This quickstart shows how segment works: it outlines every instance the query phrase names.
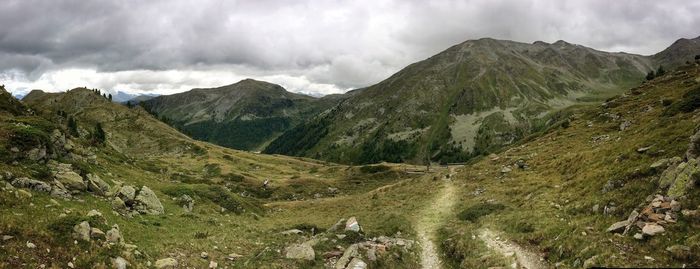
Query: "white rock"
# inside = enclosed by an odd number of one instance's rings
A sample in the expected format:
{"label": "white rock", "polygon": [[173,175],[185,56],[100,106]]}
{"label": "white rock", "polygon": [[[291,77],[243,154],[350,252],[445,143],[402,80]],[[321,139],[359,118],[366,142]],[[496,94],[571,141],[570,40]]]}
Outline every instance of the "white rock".
{"label": "white rock", "polygon": [[642,229],[642,233],[645,235],[653,236],[657,234],[665,232],[665,229],[661,226],[657,224],[651,223],[647,223]]}

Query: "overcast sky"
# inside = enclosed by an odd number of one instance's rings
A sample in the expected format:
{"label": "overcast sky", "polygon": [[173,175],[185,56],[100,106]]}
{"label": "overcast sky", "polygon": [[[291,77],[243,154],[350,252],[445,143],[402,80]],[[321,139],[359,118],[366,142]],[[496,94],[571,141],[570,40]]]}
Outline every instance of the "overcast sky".
{"label": "overcast sky", "polygon": [[623,51],[641,54],[652,54],[663,49],[680,37],[693,38],[700,35],[700,1],[616,0],[587,1],[537,0],[408,1],[404,0],[328,1],[319,0],[179,1],[106,0],[102,1],[22,0],[1,0],[0,8],[0,82],[16,94],[37,88],[49,91],[60,91],[83,86],[111,91],[173,93],[195,88],[227,85],[248,77],[278,83],[291,91],[318,95],[343,92],[378,82],[412,62],[419,61],[465,40],[489,37],[527,42],[564,40],[606,51]]}

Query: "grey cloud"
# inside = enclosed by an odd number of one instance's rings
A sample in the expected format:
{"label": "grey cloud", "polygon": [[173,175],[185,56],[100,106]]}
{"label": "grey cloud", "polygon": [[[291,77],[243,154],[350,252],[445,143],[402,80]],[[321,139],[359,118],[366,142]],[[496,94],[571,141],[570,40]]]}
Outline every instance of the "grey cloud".
{"label": "grey cloud", "polygon": [[[411,1],[387,0],[357,1],[273,1],[269,0],[257,1],[165,1],[110,0],[100,1],[62,0],[50,1],[28,0],[8,0],[0,2],[0,66],[0,72],[24,72],[27,80],[37,80],[49,72],[73,68],[81,68],[106,73],[135,70],[167,71],[172,70],[200,70],[237,71],[240,76],[271,76],[276,75],[308,79],[322,90],[333,84],[336,90],[367,86],[377,82],[410,63],[422,59],[468,39],[490,37],[528,42],[539,40],[551,42],[561,39],[603,50],[651,54],[664,48],[680,37],[694,37],[700,34],[700,2],[679,0],[665,1],[602,1],[517,0]],[[177,88],[176,83],[197,85],[199,77],[183,79],[164,78],[161,73],[139,72],[137,78],[120,74],[110,76],[104,85],[133,85],[147,89],[169,87]],[[297,81],[293,83],[298,88],[305,84]]]}

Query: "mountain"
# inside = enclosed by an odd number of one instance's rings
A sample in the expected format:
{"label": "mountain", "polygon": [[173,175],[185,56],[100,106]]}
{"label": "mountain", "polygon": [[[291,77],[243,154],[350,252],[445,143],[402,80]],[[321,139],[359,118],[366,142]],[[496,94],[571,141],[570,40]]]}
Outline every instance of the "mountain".
{"label": "mountain", "polygon": [[236,149],[253,150],[260,150],[281,133],[297,124],[302,120],[330,105],[330,102],[312,97],[289,92],[279,85],[251,79],[247,79],[231,85],[208,89],[194,89],[187,92],[156,97],[141,103],[146,109],[164,121],[169,123],[193,138]]}
{"label": "mountain", "polygon": [[12,115],[21,115],[27,113],[27,108],[18,100],[10,93],[6,90],[4,86],[0,86],[0,113],[6,113]]}
{"label": "mountain", "polygon": [[700,56],[700,36],[693,39],[682,38],[673,43],[670,47],[658,53],[651,56],[651,59],[658,65],[668,68],[675,68],[684,65],[687,61],[692,61],[695,56]]}
{"label": "mountain", "polygon": [[672,65],[689,60],[698,53],[697,40],[681,40],[655,56],[643,56],[625,53],[610,53],[560,41],[551,44],[539,41],[531,44],[485,38],[463,42],[427,59],[410,65],[378,84],[354,91],[332,108],[287,131],[268,146],[264,152],[269,153],[312,157],[343,163],[372,163],[382,161],[408,161],[422,163],[429,159],[442,162],[460,162],[477,155],[488,153],[544,128],[562,116],[555,112],[566,107],[607,98],[642,82],[646,73],[662,64]]}
{"label": "mountain", "polygon": [[113,96],[113,101],[121,103],[126,103],[124,102],[131,101],[137,103],[141,101],[144,101],[154,97],[159,96],[159,94],[150,93],[148,94],[144,94],[136,93],[134,94],[121,91],[116,91],[116,92]]}

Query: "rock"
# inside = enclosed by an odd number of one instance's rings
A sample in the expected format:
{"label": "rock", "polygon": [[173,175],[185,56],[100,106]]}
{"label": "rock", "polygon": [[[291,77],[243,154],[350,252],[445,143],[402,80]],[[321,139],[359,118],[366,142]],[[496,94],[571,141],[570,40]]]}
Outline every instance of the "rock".
{"label": "rock", "polygon": [[493,153],[491,153],[488,157],[490,160],[495,162],[496,161],[500,159],[501,158],[497,155]]}
{"label": "rock", "polygon": [[110,188],[110,186],[98,176],[94,174],[87,174],[87,184],[88,190],[94,193],[102,196],[106,195]]}
{"label": "rock", "polygon": [[7,241],[12,239],[15,237],[8,235],[4,235],[3,237],[2,235],[2,240],[5,241]]}
{"label": "rock", "polygon": [[20,199],[21,200],[31,199],[32,198],[32,194],[29,192],[23,189],[18,189],[15,193],[16,198]]}
{"label": "rock", "polygon": [[686,154],[687,159],[694,159],[700,156],[700,131],[698,131],[690,137],[690,141]]}
{"label": "rock", "polygon": [[638,240],[642,240],[644,239],[644,235],[641,233],[635,233],[635,235],[633,237]]}
{"label": "rock", "polygon": [[41,160],[45,158],[47,154],[46,148],[43,146],[39,146],[41,147],[34,148],[26,152],[25,155],[26,158],[33,161],[37,161]]}
{"label": "rock", "polygon": [[119,230],[118,227],[114,226],[113,228],[108,231],[107,232],[105,238],[106,236],[106,240],[108,243],[121,244],[123,241],[123,239]]}
{"label": "rock", "polygon": [[314,260],[315,258],[315,253],[312,247],[308,244],[295,244],[288,246],[285,250],[286,253],[285,256],[288,259],[295,259]]}
{"label": "rock", "polygon": [[94,209],[88,212],[86,216],[91,218],[94,217],[102,217],[102,213]]}
{"label": "rock", "polygon": [[339,230],[342,228],[343,228],[346,221],[346,219],[342,218],[339,220],[332,226],[326,231],[331,232],[341,231]]}
{"label": "rock", "polygon": [[[668,196],[674,199],[682,196],[686,194],[687,190],[693,186],[696,178],[700,177],[700,170],[696,159],[690,159],[680,172],[677,175],[670,185],[668,192],[667,191]],[[680,168],[681,164],[677,167]]]}
{"label": "rock", "polygon": [[200,258],[205,259],[207,259],[209,257],[207,252],[201,252],[200,254]]}
{"label": "rock", "polygon": [[141,213],[151,215],[156,215],[163,214],[164,210],[162,205],[156,195],[149,187],[143,186],[136,197],[134,199],[135,204],[134,209]]}
{"label": "rock", "polygon": [[668,167],[669,163],[669,159],[662,159],[658,160],[649,166],[651,167],[650,168],[655,170],[660,169],[664,169]]}
{"label": "rock", "polygon": [[511,172],[512,170],[511,168],[504,166],[501,170],[500,172],[503,174],[505,174]]}
{"label": "rock", "polygon": [[124,211],[128,208],[127,207],[125,203],[122,199],[115,197],[112,199],[111,200],[111,204],[113,209],[119,211]]}
{"label": "rock", "polygon": [[600,205],[599,207],[599,204],[595,204],[592,208],[592,212],[594,213],[598,213]]}
{"label": "rock", "polygon": [[622,131],[624,131],[628,129],[631,125],[631,121],[627,120],[626,120],[622,122],[621,122],[619,126],[619,130]]}
{"label": "rock", "polygon": [[127,185],[121,187],[118,192],[117,195],[126,205],[130,206],[133,204],[135,196],[136,196],[136,189],[132,186]]}
{"label": "rock", "polygon": [[339,194],[339,189],[334,187],[328,187],[327,189],[327,193],[331,195],[335,195]]}
{"label": "rock", "polygon": [[117,258],[112,259],[112,267],[115,269],[126,269],[129,264],[124,258],[120,257],[115,257]]}
{"label": "rock", "polygon": [[226,258],[227,259],[231,261],[234,261],[235,260],[243,257],[243,255],[240,255],[235,253],[231,253],[227,255]]}
{"label": "rock", "polygon": [[80,240],[86,241],[90,242],[91,229],[90,225],[87,221],[83,221],[73,227],[73,238]]}
{"label": "rock", "polygon": [[352,259],[352,258],[360,256],[359,255],[359,245],[357,244],[352,244],[347,248],[343,254],[338,260],[335,265],[335,269],[345,269],[346,267]]}
{"label": "rock", "polygon": [[53,173],[56,180],[65,186],[66,189],[73,191],[85,191],[87,188],[87,184],[79,174],[75,173],[72,169],[72,164],[66,164],[61,163],[53,164],[52,162],[51,166],[53,167]]}
{"label": "rock", "polygon": [[666,247],[666,251],[670,252],[672,257],[675,259],[680,260],[686,260],[690,258],[691,254],[691,248],[687,246],[679,245],[674,245],[667,248]]}
{"label": "rock", "polygon": [[361,232],[361,228],[358,222],[355,217],[352,217],[348,219],[345,225],[345,231]]}
{"label": "rock", "polygon": [[642,228],[642,232],[644,235],[653,236],[657,234],[665,232],[665,229],[661,226],[657,224],[652,223],[648,223]]}
{"label": "rock", "polygon": [[75,268],[75,266],[72,262],[68,262],[67,265],[69,268]]}
{"label": "rock", "polygon": [[292,229],[290,230],[289,230],[281,232],[282,235],[288,235],[297,234],[301,234],[304,232],[298,229]]}
{"label": "rock", "polygon": [[358,258],[353,258],[350,262],[346,267],[348,269],[365,269],[367,268],[367,264],[365,262]]}
{"label": "rock", "polygon": [[181,205],[186,212],[192,212],[194,204],[194,199],[188,195],[187,194],[183,194],[183,195],[177,198],[178,203]]}
{"label": "rock", "polygon": [[636,151],[639,153],[644,153],[648,151],[650,148],[651,150],[651,146],[647,146],[649,147],[642,147],[637,149]]}
{"label": "rock", "polygon": [[178,264],[177,260],[176,260],[173,258],[163,258],[165,259],[160,259],[155,262],[155,267],[159,269],[170,269],[177,268]]}
{"label": "rock", "polygon": [[106,234],[101,230],[97,228],[93,227],[92,227],[90,231],[90,237],[96,239],[104,239],[106,238]]}
{"label": "rock", "polygon": [[214,261],[210,261],[209,265],[209,269],[214,269],[218,268],[218,263]]}
{"label": "rock", "polygon": [[26,243],[26,247],[30,249],[35,249],[36,247],[36,245],[28,241]]}
{"label": "rock", "polygon": [[631,224],[632,223],[628,220],[624,220],[624,221],[617,222],[611,225],[606,231],[609,232],[616,233],[620,233],[624,231],[627,226]]}
{"label": "rock", "polygon": [[31,179],[24,177],[19,177],[21,178],[14,179],[11,184],[13,186],[19,188],[25,188],[36,191],[45,192],[51,192],[52,187],[47,183],[42,181]]}
{"label": "rock", "polygon": [[586,260],[583,264],[583,268],[591,268],[597,266],[599,262],[598,260],[599,256],[598,255],[594,255]]}
{"label": "rock", "polygon": [[672,200],[670,203],[671,211],[674,212],[679,212],[681,209],[681,204],[675,200]]}

